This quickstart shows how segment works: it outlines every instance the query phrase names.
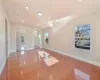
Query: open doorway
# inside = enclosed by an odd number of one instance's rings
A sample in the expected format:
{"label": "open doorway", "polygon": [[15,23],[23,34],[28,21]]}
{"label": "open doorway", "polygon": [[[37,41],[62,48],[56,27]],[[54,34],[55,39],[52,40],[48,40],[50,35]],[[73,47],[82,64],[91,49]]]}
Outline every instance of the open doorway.
{"label": "open doorway", "polygon": [[45,32],[44,35],[44,42],[45,44],[49,44],[49,38],[48,40],[49,35],[48,32]]}
{"label": "open doorway", "polygon": [[42,48],[42,38],[41,31],[37,30],[35,31],[34,32],[34,48]]}
{"label": "open doorway", "polygon": [[25,29],[23,28],[17,28],[16,31],[16,48],[17,50],[15,51],[20,51],[25,50]]}

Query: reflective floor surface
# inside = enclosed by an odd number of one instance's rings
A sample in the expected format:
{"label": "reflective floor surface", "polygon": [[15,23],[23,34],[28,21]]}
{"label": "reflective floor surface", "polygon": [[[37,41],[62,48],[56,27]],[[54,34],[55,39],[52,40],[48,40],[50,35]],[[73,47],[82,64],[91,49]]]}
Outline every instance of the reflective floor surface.
{"label": "reflective floor surface", "polygon": [[[5,67],[0,77],[0,80],[89,80],[87,79],[92,80],[100,80],[100,68],[84,62],[80,61],[77,60],[60,54],[47,50],[43,49],[34,49],[36,50],[31,50],[18,52],[12,53],[11,54],[8,59]],[[56,64],[52,66],[51,67],[46,65],[42,57],[39,56],[38,51],[40,51],[41,50],[48,52],[51,56],[52,56],[59,60],[60,61]],[[80,75],[84,77],[87,77],[83,75],[85,74],[88,75],[88,78],[83,78],[85,79],[79,78],[76,74],[76,73],[78,74],[82,74]],[[83,74],[75,72],[76,69],[82,72]]]}

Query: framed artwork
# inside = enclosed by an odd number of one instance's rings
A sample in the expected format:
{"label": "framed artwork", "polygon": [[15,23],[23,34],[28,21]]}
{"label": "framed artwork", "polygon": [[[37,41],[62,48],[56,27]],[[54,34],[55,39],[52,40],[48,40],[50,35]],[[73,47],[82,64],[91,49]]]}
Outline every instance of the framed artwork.
{"label": "framed artwork", "polygon": [[77,48],[90,50],[90,46],[91,42],[90,41],[90,37],[91,25],[89,24],[85,24],[87,25],[80,25],[76,27],[75,28],[75,47]]}
{"label": "framed artwork", "polygon": [[21,42],[24,42],[24,38],[25,37],[21,36]]}

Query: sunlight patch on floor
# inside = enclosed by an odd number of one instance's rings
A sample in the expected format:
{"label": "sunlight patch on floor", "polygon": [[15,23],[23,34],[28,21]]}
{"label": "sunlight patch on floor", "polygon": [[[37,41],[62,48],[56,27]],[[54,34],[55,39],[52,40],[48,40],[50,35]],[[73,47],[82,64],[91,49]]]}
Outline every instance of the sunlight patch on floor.
{"label": "sunlight patch on floor", "polygon": [[58,60],[50,55],[50,54],[44,51],[38,51],[38,54],[43,58],[45,63],[46,63],[47,66],[52,66],[59,62],[59,60]]}

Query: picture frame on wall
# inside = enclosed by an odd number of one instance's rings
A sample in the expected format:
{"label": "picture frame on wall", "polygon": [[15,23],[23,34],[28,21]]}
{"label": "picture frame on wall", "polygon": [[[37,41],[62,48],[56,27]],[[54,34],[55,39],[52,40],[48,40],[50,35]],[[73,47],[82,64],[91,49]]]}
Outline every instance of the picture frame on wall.
{"label": "picture frame on wall", "polygon": [[75,27],[75,48],[86,49],[86,50],[90,50],[90,44],[91,46],[90,37],[91,25],[89,24],[85,24],[87,25],[80,25]]}

